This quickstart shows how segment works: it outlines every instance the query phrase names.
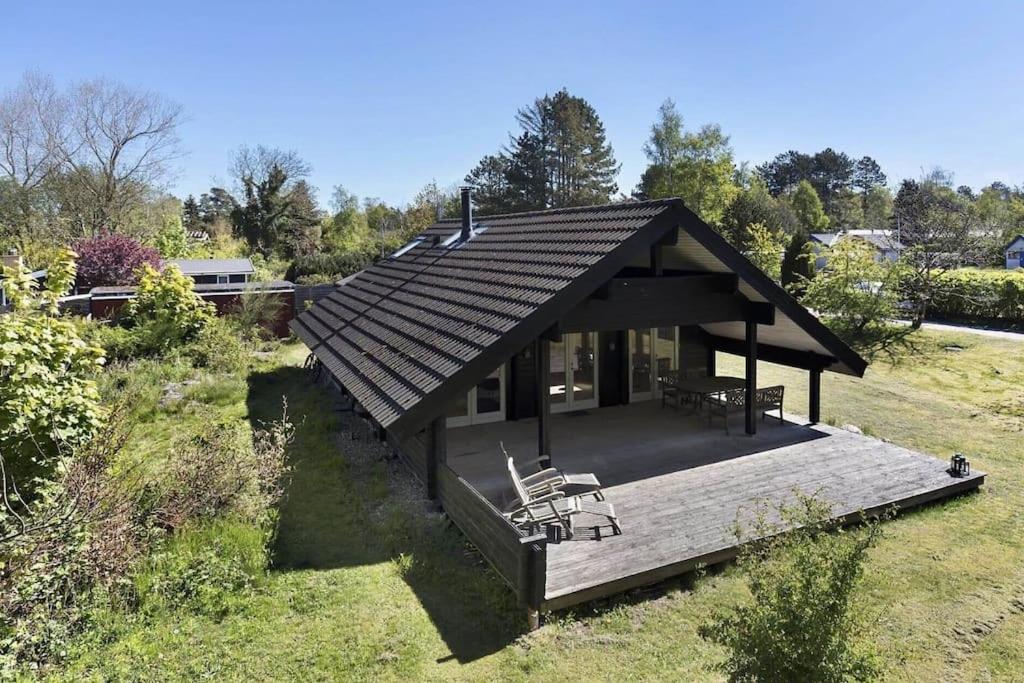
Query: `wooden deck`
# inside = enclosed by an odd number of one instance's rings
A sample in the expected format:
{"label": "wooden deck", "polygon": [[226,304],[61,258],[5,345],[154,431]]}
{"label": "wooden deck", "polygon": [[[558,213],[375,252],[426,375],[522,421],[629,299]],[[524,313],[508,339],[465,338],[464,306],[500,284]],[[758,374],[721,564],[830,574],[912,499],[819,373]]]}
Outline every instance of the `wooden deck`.
{"label": "wooden deck", "polygon": [[[565,470],[595,472],[605,486],[606,498],[615,505],[624,535],[596,540],[577,540],[548,545],[544,610],[558,609],[651,583],[735,556],[738,549],[733,530],[736,522],[750,521],[759,501],[781,502],[792,499],[796,490],[817,495],[831,504],[837,517],[896,506],[903,509],[979,487],[985,478],[980,472],[962,480],[948,475],[947,462],[869,437],[826,426],[811,426],[770,420],[761,424],[755,437],[742,435],[742,414],[733,418],[737,427],[729,437],[717,421],[710,429],[705,421],[649,402],[552,417],[553,464]],[[448,433],[448,464],[489,499],[500,504],[508,491],[498,441],[522,461],[536,456],[536,422],[520,421],[451,429]]]}

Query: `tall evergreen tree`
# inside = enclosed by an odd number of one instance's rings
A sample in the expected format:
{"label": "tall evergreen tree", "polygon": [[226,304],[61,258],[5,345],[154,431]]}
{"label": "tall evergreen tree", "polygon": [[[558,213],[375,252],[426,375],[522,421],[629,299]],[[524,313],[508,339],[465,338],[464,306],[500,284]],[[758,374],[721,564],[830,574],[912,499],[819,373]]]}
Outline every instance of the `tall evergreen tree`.
{"label": "tall evergreen tree", "polygon": [[522,131],[516,136],[512,136],[508,145],[499,155],[487,155],[466,177],[467,182],[481,186],[477,202],[484,213],[530,210],[602,203],[618,190],[615,180],[619,167],[601,121],[592,106],[582,98],[571,95],[564,89],[552,95],[546,95],[518,111],[516,118]]}
{"label": "tall evergreen tree", "polygon": [[813,186],[806,180],[801,180],[789,198],[790,203],[803,231],[807,234],[825,231],[829,226],[829,218],[825,213],[822,203]]}
{"label": "tall evergreen tree", "polygon": [[182,205],[182,223],[185,230],[190,232],[202,229],[202,223],[199,204],[196,200],[194,196],[190,194],[185,200]]}

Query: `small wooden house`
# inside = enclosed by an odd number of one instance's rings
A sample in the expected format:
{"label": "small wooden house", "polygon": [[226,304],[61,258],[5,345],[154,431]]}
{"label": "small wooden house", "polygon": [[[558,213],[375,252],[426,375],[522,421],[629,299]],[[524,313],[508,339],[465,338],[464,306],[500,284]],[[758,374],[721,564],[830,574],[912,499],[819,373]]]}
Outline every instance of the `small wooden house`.
{"label": "small wooden house", "polygon": [[[738,544],[730,531],[739,513],[763,498],[777,501],[795,489],[824,492],[840,517],[893,504],[915,504],[977,486],[982,478],[952,479],[942,461],[847,431],[820,425],[822,373],[862,377],[867,362],[676,198],[473,218],[468,190],[463,192],[462,219],[439,221],[391,255],[345,281],[292,322],[292,329],[310,348],[318,376],[339,387],[423,483],[426,495],[435,499],[516,592],[533,615],[645,584],[732,556]],[[561,543],[511,524],[501,511],[510,486],[499,443],[521,461],[540,456],[560,469],[596,473],[620,516],[622,536]],[[807,403],[795,408],[807,418],[766,421],[757,401],[759,360],[803,370]],[[738,387],[740,398],[733,431],[701,412],[662,401],[662,379],[669,376],[701,386],[718,381]],[[742,377],[723,377],[717,363],[721,353],[742,356]]]}

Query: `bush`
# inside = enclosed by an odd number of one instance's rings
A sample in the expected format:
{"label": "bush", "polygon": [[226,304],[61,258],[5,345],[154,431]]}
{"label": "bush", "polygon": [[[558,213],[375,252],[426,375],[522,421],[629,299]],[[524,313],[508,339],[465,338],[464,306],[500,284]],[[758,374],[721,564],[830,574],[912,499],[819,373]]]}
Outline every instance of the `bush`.
{"label": "bush", "polygon": [[129,327],[135,328],[140,352],[157,353],[197,338],[200,333],[214,318],[214,306],[195,294],[193,280],[182,274],[176,266],[169,266],[159,272],[147,264],[142,267],[136,297],[128,302],[124,309],[124,320]]}
{"label": "bush", "polygon": [[256,291],[246,291],[241,295],[239,304],[231,313],[230,317],[244,333],[254,338],[271,339],[275,337],[273,330],[276,323],[280,320],[284,308],[284,304],[278,295],[263,293]]}
{"label": "bush", "polygon": [[86,442],[101,425],[102,417],[97,389],[93,377],[103,366],[102,350],[85,342],[79,335],[77,325],[59,316],[56,300],[74,278],[74,253],[66,250],[51,267],[46,291],[37,292],[34,283],[25,271],[5,270],[3,284],[14,309],[10,314],[0,316],[0,450],[21,449],[21,444],[31,441],[42,448],[31,448],[32,457],[38,462],[53,456],[58,445],[75,446]]}
{"label": "bush", "polygon": [[135,282],[138,269],[145,264],[157,269],[160,264],[160,254],[156,249],[144,245],[130,236],[112,233],[106,233],[98,236],[77,241],[74,246],[79,256],[78,273],[80,285],[88,287],[119,285],[130,285]]}
{"label": "bush", "polygon": [[800,496],[797,505],[774,510],[785,523],[782,527],[768,523],[769,511],[763,506],[749,535],[737,529],[737,537],[748,542],[738,560],[752,598],[749,603],[720,614],[699,629],[701,636],[726,648],[726,659],[719,667],[731,681],[822,681],[869,680],[878,676],[877,662],[869,645],[865,641],[865,616],[854,605],[855,592],[863,573],[868,550],[878,542],[881,531],[876,521],[849,532],[830,523],[831,511],[812,497]]}
{"label": "bush", "polygon": [[369,266],[380,256],[379,245],[368,243],[361,248],[331,253],[320,253],[298,258],[294,261],[285,274],[285,279],[295,283],[312,284],[335,282]]}
{"label": "bush", "polygon": [[1024,270],[1016,271],[965,269],[946,271],[941,278],[942,286],[937,289],[930,302],[927,311],[929,317],[966,321],[1024,323]]}
{"label": "bush", "polygon": [[188,359],[194,367],[211,369],[221,373],[238,372],[246,366],[249,356],[249,350],[241,338],[242,329],[221,318],[214,318],[203,327],[193,341],[180,349],[181,355]]}

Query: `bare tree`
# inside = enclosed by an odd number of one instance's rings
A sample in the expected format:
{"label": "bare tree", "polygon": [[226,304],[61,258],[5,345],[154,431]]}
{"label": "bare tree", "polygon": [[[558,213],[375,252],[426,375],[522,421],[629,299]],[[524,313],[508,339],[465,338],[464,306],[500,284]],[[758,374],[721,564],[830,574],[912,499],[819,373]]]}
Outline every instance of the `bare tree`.
{"label": "bare tree", "polygon": [[20,83],[0,98],[0,230],[23,253],[30,233],[41,226],[35,225],[39,207],[43,203],[42,186],[58,170],[60,163],[58,149],[61,139],[64,110],[63,102],[50,77],[29,72],[24,75]]}
{"label": "bare tree", "polygon": [[242,146],[236,151],[228,171],[236,183],[235,191],[237,196],[245,196],[247,186],[265,183],[275,169],[284,174],[289,186],[309,175],[312,167],[293,150],[284,150],[258,145],[254,147]]}
{"label": "bare tree", "polygon": [[181,107],[154,93],[98,79],[75,86],[68,97],[67,135],[62,138],[60,146],[61,160],[65,166],[58,193],[62,201],[62,208],[82,234],[94,234],[103,229],[116,230],[124,228],[135,211],[153,190],[162,187],[171,175],[171,163],[181,155],[177,127],[181,120]]}

